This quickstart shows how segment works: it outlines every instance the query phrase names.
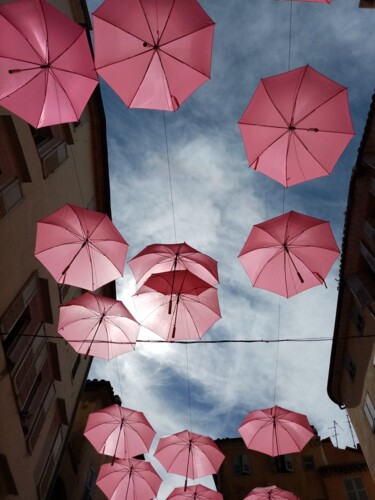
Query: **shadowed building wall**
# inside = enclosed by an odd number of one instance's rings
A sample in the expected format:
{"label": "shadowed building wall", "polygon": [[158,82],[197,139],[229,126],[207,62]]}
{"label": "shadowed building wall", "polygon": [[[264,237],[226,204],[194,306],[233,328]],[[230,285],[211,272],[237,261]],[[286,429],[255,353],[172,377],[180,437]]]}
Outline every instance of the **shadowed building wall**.
{"label": "shadowed building wall", "polygon": [[341,407],[346,407],[374,480],[375,480],[375,310],[375,115],[374,111],[375,103],[374,96],[350,184],[343,239],[338,300],[330,364],[328,391],[330,398]]}

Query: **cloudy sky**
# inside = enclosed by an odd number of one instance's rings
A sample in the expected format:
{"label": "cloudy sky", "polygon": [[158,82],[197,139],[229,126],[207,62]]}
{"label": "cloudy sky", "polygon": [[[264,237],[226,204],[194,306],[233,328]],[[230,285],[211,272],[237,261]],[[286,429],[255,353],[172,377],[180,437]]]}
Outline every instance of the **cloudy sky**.
{"label": "cloudy sky", "polygon": [[[216,23],[211,80],[195,92],[176,113],[165,113],[177,236],[177,242],[184,241],[219,261],[219,294],[222,318],[205,336],[206,340],[233,339],[301,339],[332,336],[337,296],[338,260],[327,278],[328,289],[317,287],[287,300],[252,286],[237,257],[253,225],[282,213],[284,188],[272,180],[249,169],[237,123],[261,78],[288,71],[288,57],[290,2],[285,0],[202,0],[201,4]],[[275,398],[277,343],[172,345],[166,343],[138,345],[135,352],[108,362],[99,360],[94,362],[90,377],[109,379],[125,405],[144,412],[161,437],[187,428],[214,438],[238,436],[236,429],[250,410],[270,407],[276,404],[307,415],[322,437],[332,436],[333,420],[339,423],[339,446],[352,445],[345,414],[329,400],[326,391],[331,341],[318,342],[287,342],[279,344]],[[308,64],[349,89],[349,98],[356,135],[336,166],[333,175],[290,188],[285,192],[285,211],[293,210],[330,221],[340,247],[349,179],[365,123],[375,82],[374,48],[375,44],[375,11],[358,9],[358,0],[333,0],[331,5],[292,2],[291,69]],[[130,245],[128,255],[129,259],[150,243],[175,243],[162,112],[127,108],[108,86],[101,82],[107,118],[113,220]],[[124,279],[118,280],[118,297],[131,309],[135,284],[128,265]],[[159,500],[164,499],[173,485],[183,485],[183,479],[174,475],[160,491]],[[89,2],[91,11],[100,3]],[[143,330],[142,339],[153,337]],[[190,413],[187,374],[190,388]]]}

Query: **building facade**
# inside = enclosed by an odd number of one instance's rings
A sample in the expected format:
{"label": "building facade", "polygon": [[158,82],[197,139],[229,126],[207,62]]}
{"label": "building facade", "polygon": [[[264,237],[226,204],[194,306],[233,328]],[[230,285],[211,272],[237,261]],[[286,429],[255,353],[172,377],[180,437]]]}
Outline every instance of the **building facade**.
{"label": "building facade", "polygon": [[305,447],[301,452],[273,458],[261,453],[247,449],[241,438],[218,439],[216,442],[225,455],[225,459],[215,479],[218,491],[222,493],[225,500],[242,500],[254,488],[275,485],[284,490],[292,492],[302,500],[371,500],[375,498],[375,487],[363,455],[360,449],[352,448],[341,449],[334,447],[329,438],[321,440],[317,434]]}
{"label": "building facade", "polygon": [[328,391],[330,398],[341,407],[346,407],[371,472],[375,481],[375,306],[375,111],[375,96],[374,96],[367,122],[350,183],[342,250],[338,300],[330,364]]}
{"label": "building facade", "polygon": [[[77,407],[79,397],[85,382],[90,365],[90,359],[77,354],[57,333],[58,310],[60,305],[80,294],[81,290],[67,286],[59,286],[34,256],[36,222],[67,203],[78,205],[110,214],[110,205],[105,123],[100,93],[98,88],[90,100],[80,120],[76,123],[34,129],[25,122],[0,107],[0,335],[0,498],[5,500],[16,498],[30,500],[46,498]],[[78,0],[55,0],[53,4],[80,24],[90,27],[88,13]],[[115,296],[114,284],[109,284],[101,292],[108,296]]]}
{"label": "building facade", "polygon": [[101,465],[111,461],[111,457],[99,454],[83,434],[89,415],[103,408],[116,404],[121,405],[120,397],[114,394],[111,384],[104,380],[94,380],[86,382],[72,426],[57,469],[49,495],[50,500],[105,500],[105,496],[96,485],[96,480]]}

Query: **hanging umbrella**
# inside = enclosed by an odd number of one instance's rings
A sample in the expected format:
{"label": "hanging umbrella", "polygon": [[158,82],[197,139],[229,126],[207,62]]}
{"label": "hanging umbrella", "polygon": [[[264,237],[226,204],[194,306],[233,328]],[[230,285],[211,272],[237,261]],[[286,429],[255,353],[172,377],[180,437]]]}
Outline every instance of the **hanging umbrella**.
{"label": "hanging umbrella", "polygon": [[244,143],[250,167],[268,176],[287,187],[322,176],[331,174],[337,161],[354,134],[349,108],[347,89],[326,77],[308,65],[300,68],[267,78],[262,79],[239,122],[240,129]]}
{"label": "hanging umbrella", "polygon": [[98,82],[85,29],[74,22],[44,0],[20,0],[0,6],[0,105],[19,116],[36,128],[60,123],[77,121]]}
{"label": "hanging umbrella", "polygon": [[128,262],[131,268],[137,282],[144,281],[152,274],[180,270],[188,270],[202,279],[211,285],[215,285],[219,282],[218,275],[217,262],[210,257],[196,250],[184,242],[177,244],[153,244],[146,247]]}
{"label": "hanging umbrella", "polygon": [[325,284],[325,279],[330,269],[340,252],[328,222],[292,211],[285,214],[256,225],[252,229],[244,246],[241,251],[239,258],[245,269],[254,287],[261,288],[288,297],[320,284]]}
{"label": "hanging umbrella", "polygon": [[288,491],[281,489],[274,485],[267,487],[258,487],[253,489],[249,493],[243,500],[300,500],[299,497]]}
{"label": "hanging umbrella", "polygon": [[202,485],[192,485],[185,488],[183,487],[175,488],[167,498],[167,500],[182,500],[186,499],[197,500],[223,500],[223,495],[217,492]]}
{"label": "hanging umbrella", "polygon": [[37,232],[35,248],[35,255],[38,259],[48,270],[58,283],[74,285],[92,291],[123,275],[128,245],[106,214],[67,204],[37,223]]}
{"label": "hanging umbrella", "polygon": [[277,406],[271,408],[262,410],[257,410],[250,412],[241,424],[238,430],[246,444],[247,448],[264,453],[273,457],[277,456],[301,451],[314,434],[306,416]]}
{"label": "hanging umbrella", "polygon": [[84,432],[85,436],[99,453],[109,455],[113,457],[112,464],[113,465],[115,457],[123,459],[131,458],[142,454],[148,451],[156,433],[142,412],[141,412],[115,405],[110,406],[90,414]]}
{"label": "hanging umbrella", "polygon": [[58,333],[79,353],[109,359],[133,350],[139,331],[139,325],[122,302],[88,292],[60,307]]}
{"label": "hanging umbrella", "polygon": [[169,272],[151,275],[139,289],[133,297],[141,325],[149,329],[164,339],[169,341],[201,338],[213,324],[220,319],[220,309],[218,299],[217,289],[213,287],[188,271],[173,271]]}
{"label": "hanging umbrella", "polygon": [[158,475],[150,463],[132,458],[123,460],[121,459],[116,459],[113,465],[109,464],[105,464],[101,466],[96,483],[109,500],[151,500],[155,498],[160,487],[162,480]]}
{"label": "hanging umbrella", "polygon": [[211,57],[214,23],[205,12],[196,0],[157,0],[152,2],[145,0],[107,0],[93,13],[93,21],[95,44],[95,64],[98,72],[129,107],[175,111],[189,95],[210,78]]}
{"label": "hanging umbrella", "polygon": [[187,489],[187,478],[194,479],[204,476],[216,473],[225,457],[213,440],[209,437],[204,436],[186,430],[160,439],[154,455],[168,472],[174,473],[180,475],[185,476],[185,489]]}

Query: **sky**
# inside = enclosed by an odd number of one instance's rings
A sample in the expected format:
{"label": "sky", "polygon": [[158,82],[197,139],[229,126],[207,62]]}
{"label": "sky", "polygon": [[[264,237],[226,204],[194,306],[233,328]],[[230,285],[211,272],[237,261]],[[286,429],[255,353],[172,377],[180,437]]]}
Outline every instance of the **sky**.
{"label": "sky", "polygon": [[[201,5],[216,23],[212,61],[211,80],[201,87],[174,113],[165,113],[177,241],[184,241],[219,261],[219,296],[222,318],[204,336],[205,340],[237,339],[301,339],[333,336],[339,264],[337,260],[326,280],[328,288],[316,287],[289,299],[253,287],[237,257],[253,225],[282,214],[284,187],[249,168],[237,123],[261,78],[288,71],[290,1],[284,0],[201,0]],[[331,342],[305,342],[230,344],[138,344],[135,351],[110,361],[95,360],[89,377],[109,380],[126,407],[143,411],[160,437],[187,429],[213,438],[238,437],[237,428],[249,411],[278,405],[307,415],[322,438],[333,435],[333,421],[337,422],[339,447],[353,446],[345,414],[327,396],[327,383]],[[349,89],[349,99],[356,135],[340,159],[332,175],[289,188],[285,192],[285,211],[294,210],[329,221],[340,247],[349,180],[374,90],[375,10],[358,9],[358,0],[333,0],[332,4],[292,2],[291,70],[307,64]],[[175,243],[175,238],[162,112],[127,108],[103,80],[101,86],[106,111],[113,221],[129,244],[128,260],[151,243]],[[116,281],[118,297],[134,312],[133,294],[137,286],[127,265],[124,278]],[[183,485],[183,477],[169,475],[159,493],[158,500],[165,498],[174,486]],[[140,339],[157,338],[142,327]],[[100,4],[88,1],[91,12]]]}

